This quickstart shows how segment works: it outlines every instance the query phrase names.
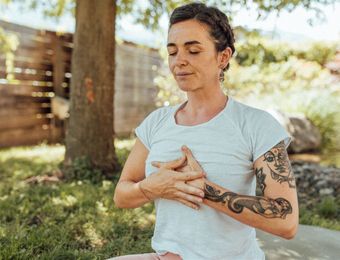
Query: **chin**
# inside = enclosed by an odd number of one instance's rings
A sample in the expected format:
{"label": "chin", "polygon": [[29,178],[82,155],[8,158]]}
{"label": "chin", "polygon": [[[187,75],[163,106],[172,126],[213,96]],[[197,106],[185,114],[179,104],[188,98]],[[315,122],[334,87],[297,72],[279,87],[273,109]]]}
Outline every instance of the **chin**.
{"label": "chin", "polygon": [[197,88],[192,84],[189,83],[191,82],[185,83],[181,82],[177,82],[178,86],[181,90],[186,92],[190,91],[194,91],[193,90]]}

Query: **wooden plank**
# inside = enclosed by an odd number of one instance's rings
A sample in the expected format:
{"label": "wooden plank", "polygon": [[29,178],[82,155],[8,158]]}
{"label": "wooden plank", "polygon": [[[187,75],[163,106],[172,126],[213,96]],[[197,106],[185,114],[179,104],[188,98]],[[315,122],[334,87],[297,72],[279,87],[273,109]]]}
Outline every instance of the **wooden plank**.
{"label": "wooden plank", "polygon": [[21,115],[13,117],[1,116],[0,119],[0,130],[21,128],[37,126],[38,125],[49,124],[51,119],[46,117],[46,114],[44,114],[40,117],[37,116],[39,115],[34,114],[32,115]]}
{"label": "wooden plank", "polygon": [[63,97],[65,96],[65,92],[63,87],[62,84],[64,82],[65,76],[65,64],[63,61],[65,58],[66,53],[64,52],[62,47],[63,43],[62,39],[56,36],[53,40],[53,54],[52,58],[53,64],[53,83],[54,91],[57,96]]}
{"label": "wooden plank", "polygon": [[[51,54],[47,53],[45,50],[29,49],[25,49],[19,48],[13,53],[15,57],[28,58],[29,58],[32,60],[40,61],[41,60],[51,60]],[[0,57],[2,59],[6,59],[6,55],[4,54],[3,53]]]}
{"label": "wooden plank", "polygon": [[[17,62],[23,62],[36,64],[51,65],[51,60],[47,59],[41,59],[37,60],[33,57],[27,56],[29,57],[19,56],[14,56],[13,60],[14,64]],[[0,61],[1,61],[0,65],[3,66],[6,64],[6,59],[4,55],[0,55]]]}
{"label": "wooden plank", "polygon": [[31,86],[20,85],[0,84],[0,95],[1,97],[10,96],[18,96],[39,97],[46,97],[49,93],[52,97],[53,92],[53,88],[49,87]]}
{"label": "wooden plank", "polygon": [[5,30],[10,31],[23,33],[30,34],[36,34],[37,32],[37,30],[30,27],[20,25],[8,22],[1,20],[0,21],[0,27],[1,27]]}
{"label": "wooden plank", "polygon": [[53,87],[53,83],[52,82],[40,81],[12,81],[14,82],[5,80],[2,82],[0,82],[0,85],[6,85],[13,86],[17,85],[24,86],[30,86],[39,87],[37,86],[44,87]]}
{"label": "wooden plank", "polygon": [[6,96],[1,96],[0,94],[0,109],[2,110],[8,107],[19,108],[17,109],[30,107],[34,106],[38,108],[49,108],[50,110],[51,105],[49,100],[46,102],[34,102],[31,97],[26,97]]}
{"label": "wooden plank", "polygon": [[39,36],[38,34],[33,35],[18,33],[20,34],[17,34],[19,44],[17,48],[29,49],[33,48],[40,49],[50,49],[51,41],[52,40],[43,36]]}
{"label": "wooden plank", "polygon": [[8,77],[8,75],[11,75],[11,79],[19,80],[32,81],[48,81],[52,82],[53,78],[53,76],[51,75],[33,74],[17,73],[7,73],[3,71],[0,70],[0,78],[4,78],[4,79]]}
{"label": "wooden plank", "polygon": [[41,143],[42,141],[46,141],[49,143],[54,143],[60,141],[63,135],[63,129],[54,127],[49,125],[45,125],[43,126],[37,126],[29,128],[17,129],[12,129],[0,131],[0,147],[2,148],[7,147],[27,145],[35,145]]}
{"label": "wooden plank", "polygon": [[[13,61],[13,67],[15,68],[30,69],[43,70],[48,71],[52,71],[52,62],[50,61],[45,61],[41,62],[33,60],[28,57],[27,58],[21,57],[15,57]],[[6,59],[2,58],[0,58],[0,65],[2,68],[6,68]]]}
{"label": "wooden plank", "polygon": [[[31,57],[35,59],[51,60],[54,53],[53,47],[54,43],[52,43],[48,46],[37,46],[33,45],[29,47],[27,46],[20,46],[13,53],[14,56],[25,57]],[[72,53],[67,51],[63,51],[63,49],[61,49],[63,53],[63,61],[67,61],[71,59],[72,57]],[[0,58],[5,59],[5,54],[1,54],[3,55],[0,55]]]}
{"label": "wooden plank", "polygon": [[[51,76],[52,75],[52,71],[51,70],[41,69],[24,68],[16,67],[14,63],[13,66],[14,67],[11,71],[15,72],[13,73],[24,74],[38,75],[42,75]],[[1,66],[0,64],[0,72],[4,73],[8,73],[10,68],[5,66]]]}
{"label": "wooden plank", "polygon": [[33,106],[35,105],[34,103],[30,105],[26,105],[25,107],[13,107],[11,106],[0,109],[0,117],[12,117],[28,115],[44,114],[48,114],[52,112],[51,111],[50,107],[43,107]]}
{"label": "wooden plank", "polygon": [[14,96],[8,95],[10,96],[3,96],[0,100],[0,107],[4,107],[6,103],[8,105],[13,105],[13,103],[21,103],[25,104],[34,103],[41,104],[42,106],[46,104],[46,103],[50,104],[51,100],[51,97],[42,97],[24,96]]}

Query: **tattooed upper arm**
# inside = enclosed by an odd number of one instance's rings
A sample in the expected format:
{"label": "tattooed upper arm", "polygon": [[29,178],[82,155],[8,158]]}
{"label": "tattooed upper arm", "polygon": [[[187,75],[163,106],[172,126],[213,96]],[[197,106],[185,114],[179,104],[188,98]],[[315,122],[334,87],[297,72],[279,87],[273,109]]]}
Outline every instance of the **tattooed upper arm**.
{"label": "tattooed upper arm", "polygon": [[[286,215],[293,215],[298,216],[296,197],[296,191],[291,189],[296,186],[286,150],[283,142],[281,142],[267,152],[261,157],[255,161],[254,165],[257,182],[264,195],[262,196],[253,196],[238,194],[231,191],[224,191],[206,182],[204,187],[205,195],[205,199],[224,204],[232,213],[241,214],[246,209],[265,218],[277,218],[286,219]],[[293,213],[293,207],[295,208]]]}
{"label": "tattooed upper arm", "polygon": [[268,184],[271,183],[270,187],[277,186],[273,184],[275,183],[283,185],[288,185],[289,188],[295,188],[295,180],[286,149],[283,141],[282,141],[276,145],[255,161],[254,166],[255,173],[258,187],[259,187],[264,195],[268,192]]}

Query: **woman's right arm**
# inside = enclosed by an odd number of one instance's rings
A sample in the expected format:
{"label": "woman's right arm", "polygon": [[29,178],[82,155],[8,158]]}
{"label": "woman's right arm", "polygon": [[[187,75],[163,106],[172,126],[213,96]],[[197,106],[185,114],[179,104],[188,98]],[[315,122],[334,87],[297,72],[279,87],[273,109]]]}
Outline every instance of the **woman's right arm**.
{"label": "woman's right arm", "polygon": [[167,165],[156,172],[145,178],[145,162],[149,152],[142,142],[137,137],[136,142],[131,151],[124,166],[119,180],[116,187],[114,195],[114,203],[119,208],[137,208],[157,198],[162,198],[176,200],[192,208],[197,208],[197,205],[202,202],[202,198],[204,197],[204,192],[198,188],[187,184],[186,181],[188,181],[204,177],[204,173],[196,171],[186,172],[179,172],[172,170],[182,165],[185,161],[185,156],[177,160],[172,161],[171,165]]}
{"label": "woman's right arm", "polygon": [[131,151],[126,161],[124,166],[119,180],[116,187],[114,195],[114,201],[115,205],[119,208],[135,208],[143,205],[150,201],[145,196],[139,187],[139,182],[145,178],[145,162],[149,152],[142,142],[137,138],[136,142]]}

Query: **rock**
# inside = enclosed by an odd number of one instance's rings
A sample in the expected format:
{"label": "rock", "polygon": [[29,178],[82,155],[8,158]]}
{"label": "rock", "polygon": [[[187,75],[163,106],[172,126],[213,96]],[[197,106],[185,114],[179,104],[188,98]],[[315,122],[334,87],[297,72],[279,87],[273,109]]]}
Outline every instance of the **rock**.
{"label": "rock", "polygon": [[316,183],[316,187],[321,188],[327,187],[326,186],[327,184],[327,180],[326,179],[322,179],[320,180]]}
{"label": "rock", "polygon": [[325,196],[331,196],[335,198],[340,198],[340,168],[320,166],[320,165],[316,163],[297,161],[292,160],[291,163],[293,171],[295,176],[298,196],[299,201],[300,205],[304,205],[308,207],[312,208],[318,203],[322,201]]}
{"label": "rock", "polygon": [[319,192],[320,195],[332,195],[334,191],[332,188],[323,188],[325,189],[321,189]]}
{"label": "rock", "polygon": [[272,115],[278,120],[281,125],[283,125],[292,137],[292,141],[288,149],[288,153],[298,153],[311,151],[315,151],[319,149],[321,144],[321,135],[317,127],[312,124],[311,121],[306,118],[302,115],[291,115],[289,116],[277,110],[267,110]]}

